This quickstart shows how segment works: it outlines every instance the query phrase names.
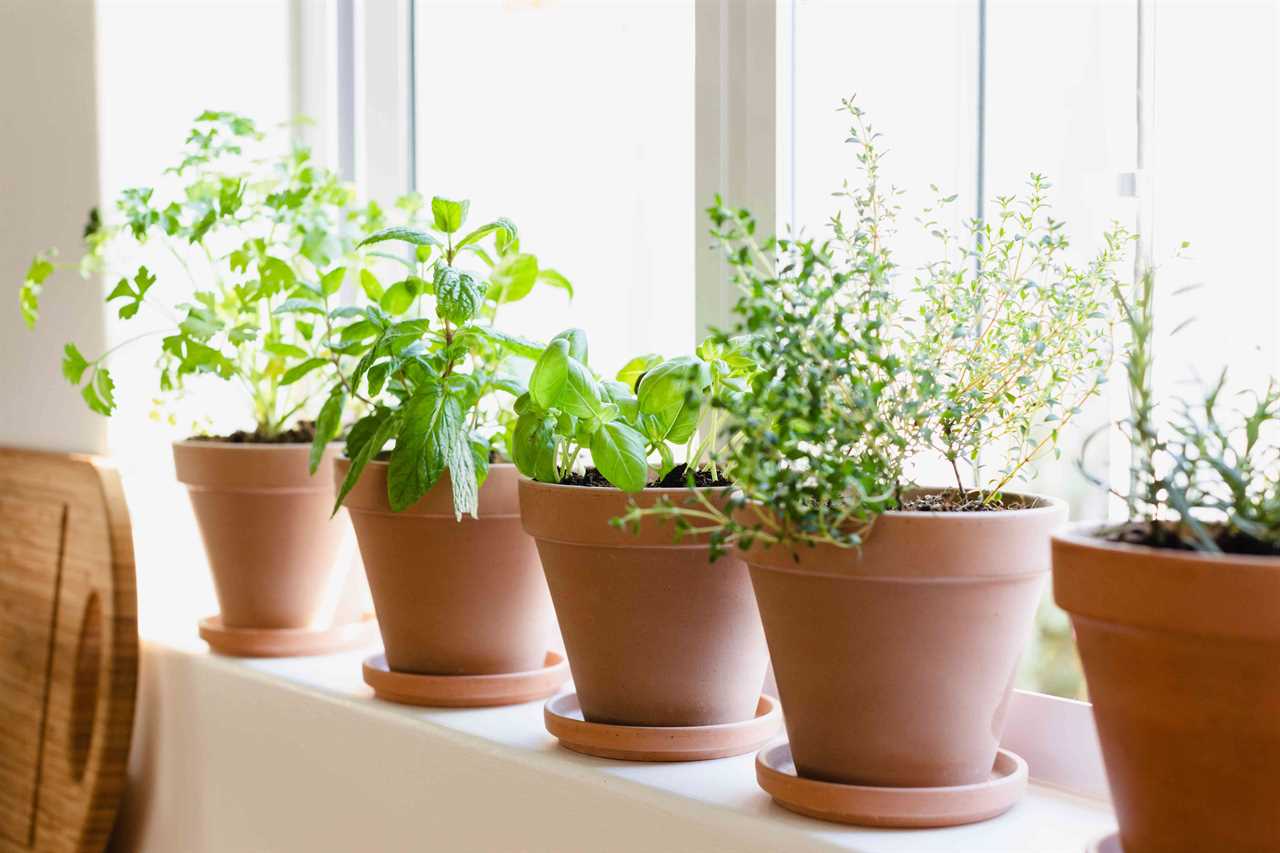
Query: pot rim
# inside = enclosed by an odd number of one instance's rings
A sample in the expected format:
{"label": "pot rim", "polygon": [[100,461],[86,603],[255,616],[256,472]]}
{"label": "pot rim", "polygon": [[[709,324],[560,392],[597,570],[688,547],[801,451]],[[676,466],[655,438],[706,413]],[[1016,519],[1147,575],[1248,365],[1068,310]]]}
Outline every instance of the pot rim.
{"label": "pot rim", "polygon": [[522,486],[568,493],[597,493],[603,495],[625,495],[632,496],[647,495],[668,496],[698,492],[713,493],[731,490],[735,486],[677,487],[648,487],[635,492],[627,492],[612,486],[583,486],[546,483],[534,480],[521,473],[519,477]]}
{"label": "pot rim", "polygon": [[[173,447],[225,448],[231,450],[259,451],[264,450],[294,450],[302,448],[311,449],[312,442],[276,442],[272,443],[252,442],[230,442],[197,438],[188,438],[171,441]],[[334,441],[328,443],[326,447],[333,447],[340,446],[342,442]]]}
{"label": "pot rim", "polygon": [[1051,535],[1053,542],[1085,548],[1091,548],[1171,561],[1180,564],[1204,563],[1226,566],[1246,566],[1280,570],[1280,557],[1273,556],[1219,553],[1161,548],[1131,543],[1111,542],[1096,535],[1100,530],[1122,524],[1094,519],[1070,523]]}

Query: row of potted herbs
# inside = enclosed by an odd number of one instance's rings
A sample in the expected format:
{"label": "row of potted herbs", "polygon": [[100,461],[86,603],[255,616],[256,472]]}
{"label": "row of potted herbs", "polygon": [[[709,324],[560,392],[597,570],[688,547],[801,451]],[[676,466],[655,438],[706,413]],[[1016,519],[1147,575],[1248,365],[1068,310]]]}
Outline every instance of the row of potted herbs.
{"label": "row of potted herbs", "polygon": [[[1053,559],[1055,597],[1073,617],[1126,851],[1267,849],[1280,835],[1280,784],[1269,770],[1280,757],[1280,479],[1276,449],[1280,389],[1271,387],[1233,421],[1219,381],[1205,401],[1163,418],[1151,385],[1156,277],[1149,271],[1130,286],[1115,273],[1130,236],[1115,227],[1090,262],[1070,265],[1063,225],[1051,218],[1042,177],[957,236],[941,225],[948,197],[920,219],[940,243],[939,257],[903,288],[890,249],[898,195],[881,181],[878,136],[848,101],[860,175],[822,238],[762,236],[749,213],[716,203],[708,213],[740,294],[733,324],[681,358],[639,357],[605,380],[590,368],[585,334],[570,329],[542,346],[501,331],[501,306],[569,281],[524,250],[512,222],[467,223],[468,203],[408,196],[389,210],[363,204],[300,148],[260,160],[246,152],[263,138],[248,119],[220,112],[201,115],[175,174],[182,191],[163,208],[148,189],[126,191],[111,224],[91,215],[83,272],[101,271],[113,241],[156,241],[209,262],[190,301],[166,308],[146,267],[120,279],[108,297],[124,319],[173,315],[160,340],[160,389],[177,393],[194,376],[211,375],[243,385],[256,412],[254,433],[175,444],[178,477],[188,484],[214,572],[221,613],[209,636],[253,634],[270,649],[323,649],[352,640],[360,615],[333,602],[349,568],[337,559],[344,505],[355,529],[386,653],[365,663],[366,678],[384,698],[440,705],[523,701],[555,692],[568,673],[553,645],[558,620],[577,694],[547,703],[548,726],[568,747],[627,758],[697,758],[747,751],[769,736],[778,711],[759,691],[772,659],[789,742],[759,753],[760,784],[788,808],[830,819],[905,825],[949,824],[996,815],[1015,802],[1027,768],[998,745],[1015,668]],[[1061,432],[1104,382],[1115,349],[1122,349],[1133,408],[1122,428],[1134,451],[1127,522],[1062,529],[1063,502],[1009,490],[1056,446]],[[116,408],[105,355],[91,361],[68,344],[63,370],[97,412]],[[48,253],[35,259],[22,290],[22,312],[34,324],[41,287],[58,263]],[[911,477],[915,459],[943,459],[954,482],[923,489]]]}

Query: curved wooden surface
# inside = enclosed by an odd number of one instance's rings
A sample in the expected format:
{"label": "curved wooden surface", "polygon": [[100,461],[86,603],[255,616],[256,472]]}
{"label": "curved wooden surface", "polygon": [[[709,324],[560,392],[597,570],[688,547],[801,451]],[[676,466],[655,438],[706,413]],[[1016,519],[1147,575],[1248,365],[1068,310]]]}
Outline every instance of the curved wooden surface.
{"label": "curved wooden surface", "polygon": [[130,523],[118,474],[93,457],[0,449],[0,853],[86,853],[104,850],[124,788],[136,695],[138,656],[135,580]]}

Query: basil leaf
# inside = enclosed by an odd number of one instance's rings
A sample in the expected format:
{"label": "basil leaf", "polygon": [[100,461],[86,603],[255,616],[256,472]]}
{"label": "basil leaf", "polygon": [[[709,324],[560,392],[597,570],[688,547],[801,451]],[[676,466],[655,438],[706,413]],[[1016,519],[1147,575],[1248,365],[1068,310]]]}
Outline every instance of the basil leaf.
{"label": "basil leaf", "polygon": [[623,423],[615,421],[603,425],[592,437],[590,448],[595,466],[610,483],[623,491],[634,492],[642,490],[647,483],[648,469],[644,438],[636,431]]}

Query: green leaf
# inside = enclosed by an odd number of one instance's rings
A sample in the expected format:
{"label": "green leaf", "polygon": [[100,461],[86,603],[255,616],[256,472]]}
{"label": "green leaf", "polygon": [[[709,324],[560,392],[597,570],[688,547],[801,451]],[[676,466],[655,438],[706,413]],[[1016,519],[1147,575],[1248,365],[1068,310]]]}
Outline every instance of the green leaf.
{"label": "green leaf", "polygon": [[315,434],[309,456],[309,469],[312,476],[316,473],[328,444],[335,439],[341,429],[341,420],[346,402],[345,392],[340,385],[328,397],[318,413],[315,424]]}
{"label": "green leaf", "polygon": [[492,273],[490,280],[496,291],[495,298],[500,303],[516,302],[524,298],[532,289],[538,278],[538,264],[535,256],[527,254],[513,254],[504,256]]}
{"label": "green leaf", "polygon": [[339,291],[345,278],[347,271],[345,267],[337,267],[326,274],[321,278],[320,285],[320,289],[325,296],[331,296]]}
{"label": "green leaf", "polygon": [[279,385],[284,386],[291,385],[316,369],[330,363],[327,359],[321,358],[311,358],[299,364],[298,364],[286,371],[281,379]]}
{"label": "green leaf", "polygon": [[634,358],[627,362],[618,372],[616,376],[617,381],[625,385],[634,392],[639,381],[648,371],[662,363],[662,356],[655,354],[646,354]]}
{"label": "green leaf", "polygon": [[346,496],[357,482],[368,462],[379,454],[384,446],[396,433],[400,424],[400,416],[385,408],[379,407],[375,412],[357,421],[348,434],[346,445],[346,452],[351,464],[337,495],[333,511],[336,514]]}
{"label": "green leaf", "polygon": [[88,362],[73,343],[67,343],[64,348],[64,353],[62,361],[62,372],[65,378],[71,383],[78,386],[82,379],[85,371],[89,366]]}
{"label": "green leaf", "polygon": [[378,231],[371,234],[358,243],[356,248],[387,241],[395,241],[408,243],[419,246],[440,246],[440,241],[429,232],[404,226],[393,226]]}
{"label": "green leaf", "polygon": [[455,233],[460,229],[465,221],[469,206],[469,201],[465,200],[459,201],[450,200],[442,197],[432,197],[431,206],[436,229],[447,234]]}
{"label": "green leaf", "polygon": [[[470,435],[462,427],[462,414],[459,410],[459,427],[448,439],[445,449],[445,462],[450,474],[451,489],[456,520],[461,520],[462,515],[469,514],[474,518],[478,516],[478,493],[480,481],[478,476],[476,459]],[[487,453],[484,461],[487,469]]]}
{"label": "green leaf", "polygon": [[107,369],[103,367],[96,368],[90,381],[81,389],[82,397],[91,410],[105,416],[110,416],[115,408],[114,390],[115,386]]}
{"label": "green leaf", "polygon": [[288,263],[276,257],[268,256],[259,261],[258,268],[262,294],[266,296],[271,296],[293,287],[297,281],[295,273]]}
{"label": "green leaf", "polygon": [[263,344],[264,351],[270,354],[285,357],[304,359],[308,357],[308,352],[302,348],[294,345],[276,342]]}
{"label": "green leaf", "polygon": [[465,324],[475,317],[484,297],[483,286],[471,274],[447,265],[442,264],[437,267],[434,280],[437,316],[457,326]]}
{"label": "green leaf", "polygon": [[381,300],[383,293],[383,289],[380,283],[374,274],[367,269],[361,269],[359,277],[359,281],[363,291],[369,300],[376,302]]}
{"label": "green leaf", "polygon": [[541,269],[537,275],[537,281],[538,283],[565,290],[571,299],[574,295],[574,291],[572,285],[568,279],[556,270],[552,269]]}
{"label": "green leaf", "polygon": [[273,316],[290,313],[305,313],[318,314],[323,316],[325,312],[323,303],[313,299],[296,297],[285,300],[272,311]]}
{"label": "green leaf", "polygon": [[513,433],[511,450],[514,462],[521,473],[535,481],[553,483],[558,481],[555,459],[556,453],[556,442],[553,423],[537,412],[526,411],[519,416]]}
{"label": "green leaf", "polygon": [[587,367],[575,359],[568,358],[566,380],[555,404],[560,410],[579,418],[599,417],[605,405],[600,385]]}
{"label": "green leaf", "polygon": [[551,342],[536,363],[529,380],[529,389],[532,400],[542,409],[549,409],[554,407],[567,380],[569,369],[569,345],[566,340],[558,339]]}
{"label": "green leaf", "polygon": [[509,219],[499,218],[493,222],[489,223],[474,230],[462,238],[455,246],[455,250],[459,250],[476,243],[493,232],[501,230],[510,239],[514,239],[517,234],[516,226]]}
{"label": "green leaf", "polygon": [[648,471],[644,438],[636,431],[623,423],[615,421],[603,425],[592,437],[590,448],[595,466],[610,483],[623,491],[634,492],[642,490],[646,486]]}
{"label": "green leaf", "polygon": [[400,511],[417,502],[437,482],[447,463],[447,455],[462,429],[462,414],[457,401],[445,393],[441,385],[430,383],[422,387],[405,405],[403,411],[403,425],[399,432],[388,470],[388,498],[393,511]]}
{"label": "green leaf", "polygon": [[703,392],[710,382],[709,367],[700,359],[686,356],[667,361],[650,369],[640,382],[637,391],[639,410],[645,417],[646,431],[654,442],[668,441],[678,444],[688,441],[696,430],[703,400]]}
{"label": "green leaf", "polygon": [[585,364],[589,363],[588,356],[588,346],[586,333],[582,329],[572,328],[563,331],[555,336],[552,340],[565,340],[569,345],[569,356]]}
{"label": "green leaf", "polygon": [[39,298],[43,288],[43,283],[54,271],[54,266],[49,258],[53,255],[51,250],[35,257],[29,267],[20,291],[19,303],[22,317],[28,328],[34,328],[39,315]]}
{"label": "green leaf", "polygon": [[393,315],[398,316],[409,310],[416,296],[407,279],[394,284],[382,294],[379,304],[382,309]]}
{"label": "green leaf", "polygon": [[480,330],[483,335],[494,342],[508,352],[528,359],[537,360],[546,349],[546,345],[505,333],[493,328],[486,327]]}

